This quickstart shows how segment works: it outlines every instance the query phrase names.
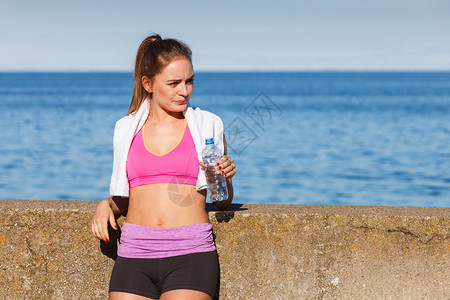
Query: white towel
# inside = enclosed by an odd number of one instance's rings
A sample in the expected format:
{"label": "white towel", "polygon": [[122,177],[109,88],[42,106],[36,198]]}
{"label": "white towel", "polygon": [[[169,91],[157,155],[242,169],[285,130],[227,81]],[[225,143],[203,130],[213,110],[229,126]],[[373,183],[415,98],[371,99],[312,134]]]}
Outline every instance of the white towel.
{"label": "white towel", "polygon": [[[150,100],[145,100],[138,110],[134,113],[126,116],[117,121],[114,132],[113,149],[114,147],[113,168],[110,187],[110,192],[111,196],[118,196],[129,197],[129,184],[126,171],[126,163],[130,146],[133,138],[143,125],[148,117],[150,106]],[[220,148],[223,156],[224,151],[223,138],[223,125],[222,121],[217,115],[199,108],[194,108],[189,105],[184,113],[183,112],[193,138],[199,161],[202,161],[202,152],[205,146],[205,139],[209,138],[213,138],[216,145]],[[204,172],[204,168],[200,168],[196,185],[196,189],[199,190],[206,188],[207,184]]]}

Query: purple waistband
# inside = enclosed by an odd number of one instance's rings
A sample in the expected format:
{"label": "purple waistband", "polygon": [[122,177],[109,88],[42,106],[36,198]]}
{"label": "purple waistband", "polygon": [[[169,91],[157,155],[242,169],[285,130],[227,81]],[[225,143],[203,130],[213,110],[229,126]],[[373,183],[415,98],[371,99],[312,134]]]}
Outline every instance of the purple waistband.
{"label": "purple waistband", "polygon": [[124,222],[118,250],[118,256],[130,258],[163,258],[201,252],[208,252],[216,249],[213,239],[212,230],[212,225],[209,223],[201,223],[178,227],[166,228],[161,228],[151,227]]}

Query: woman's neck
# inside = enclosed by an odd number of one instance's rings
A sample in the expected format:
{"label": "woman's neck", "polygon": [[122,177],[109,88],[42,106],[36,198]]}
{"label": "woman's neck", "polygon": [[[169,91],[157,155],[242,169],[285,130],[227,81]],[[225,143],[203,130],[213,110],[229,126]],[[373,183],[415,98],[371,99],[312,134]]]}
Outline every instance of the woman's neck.
{"label": "woman's neck", "polygon": [[151,105],[150,108],[149,114],[147,118],[147,121],[151,121],[157,123],[169,123],[184,119],[185,118],[183,112],[174,112],[166,111],[161,108]]}

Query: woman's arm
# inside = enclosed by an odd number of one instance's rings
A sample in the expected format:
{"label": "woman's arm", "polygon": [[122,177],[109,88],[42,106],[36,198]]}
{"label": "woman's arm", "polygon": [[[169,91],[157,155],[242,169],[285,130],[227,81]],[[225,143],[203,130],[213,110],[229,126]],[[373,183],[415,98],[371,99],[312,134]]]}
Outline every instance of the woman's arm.
{"label": "woman's arm", "polygon": [[114,214],[120,214],[128,210],[129,201],[129,197],[112,196],[102,201],[108,200],[108,202]]}
{"label": "woman's arm", "polygon": [[121,197],[113,196],[105,199],[99,202],[94,213],[91,223],[91,229],[94,235],[101,240],[109,243],[108,225],[108,221],[114,229],[118,229],[115,219],[114,214],[119,214],[124,212],[128,209],[129,197]]}

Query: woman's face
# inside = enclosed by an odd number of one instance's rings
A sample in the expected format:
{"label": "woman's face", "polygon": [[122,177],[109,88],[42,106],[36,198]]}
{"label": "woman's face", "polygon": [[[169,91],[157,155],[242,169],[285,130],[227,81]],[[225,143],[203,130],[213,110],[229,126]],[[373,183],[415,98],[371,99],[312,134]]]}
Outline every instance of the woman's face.
{"label": "woman's face", "polygon": [[153,93],[151,101],[152,101],[152,105],[156,105],[168,112],[183,112],[186,108],[193,90],[193,86],[194,74],[192,65],[190,61],[183,57],[173,59],[162,71],[151,80],[145,76],[142,79],[143,86],[148,92]]}

